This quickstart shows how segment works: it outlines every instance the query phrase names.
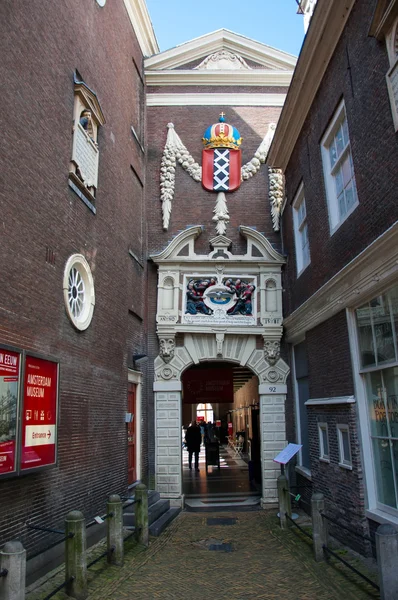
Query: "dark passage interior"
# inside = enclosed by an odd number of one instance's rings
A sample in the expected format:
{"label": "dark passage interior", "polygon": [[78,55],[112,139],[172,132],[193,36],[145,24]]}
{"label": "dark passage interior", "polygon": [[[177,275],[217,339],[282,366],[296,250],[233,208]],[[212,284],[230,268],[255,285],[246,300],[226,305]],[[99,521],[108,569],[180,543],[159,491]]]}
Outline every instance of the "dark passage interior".
{"label": "dark passage interior", "polygon": [[[260,437],[258,379],[248,368],[221,362],[213,362],[192,367],[183,374],[183,433],[182,438],[184,442],[186,430],[194,420],[198,423],[201,431],[201,443],[199,457],[199,471],[188,468],[188,450],[184,443],[182,449],[183,475],[183,490],[188,508],[236,506],[240,505],[252,507],[259,503],[261,488]],[[191,465],[194,467],[194,456]]]}

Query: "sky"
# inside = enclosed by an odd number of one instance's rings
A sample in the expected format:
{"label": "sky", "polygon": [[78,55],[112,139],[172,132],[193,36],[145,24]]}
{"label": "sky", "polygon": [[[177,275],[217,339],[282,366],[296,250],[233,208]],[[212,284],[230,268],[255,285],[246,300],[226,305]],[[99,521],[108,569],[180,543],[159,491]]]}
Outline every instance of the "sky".
{"label": "sky", "polygon": [[304,35],[303,16],[297,14],[297,5],[296,0],[252,0],[244,2],[240,0],[231,0],[224,2],[213,0],[146,0],[148,9],[160,49],[163,51],[195,38],[219,29],[224,28],[297,56],[300,50]]}

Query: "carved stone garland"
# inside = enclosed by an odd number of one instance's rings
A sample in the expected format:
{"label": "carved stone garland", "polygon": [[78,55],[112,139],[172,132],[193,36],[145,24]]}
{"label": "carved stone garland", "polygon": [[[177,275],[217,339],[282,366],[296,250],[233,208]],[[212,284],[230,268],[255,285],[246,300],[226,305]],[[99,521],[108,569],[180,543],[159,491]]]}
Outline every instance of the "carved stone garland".
{"label": "carved stone garland", "polygon": [[241,170],[242,178],[243,180],[247,180],[254,176],[259,170],[262,163],[263,165],[266,161],[271,143],[275,132],[276,126],[275,122],[269,125],[268,131],[257,150],[256,151],[254,156],[249,162],[242,166]]}
{"label": "carved stone garland", "polygon": [[224,235],[226,231],[226,227],[230,219],[226,201],[225,192],[218,192],[217,198],[215,207],[213,211],[215,214],[212,219],[212,220],[216,222],[216,232],[220,235]]}
{"label": "carved stone garland", "polygon": [[166,143],[163,154],[161,165],[160,183],[163,219],[163,229],[167,231],[169,224],[172,205],[172,201],[174,197],[175,183],[175,168],[177,159],[181,165],[194,180],[200,182],[201,180],[201,166],[196,162],[182,142],[178,135],[175,131],[173,123],[169,123]]}
{"label": "carved stone garland", "polygon": [[273,227],[275,231],[279,231],[280,226],[279,224],[281,211],[284,199],[284,181],[283,170],[274,168],[269,168],[269,195],[271,207],[271,212],[273,223]]}
{"label": "carved stone garland", "polygon": [[[175,131],[173,123],[169,123],[166,143],[163,154],[161,164],[160,187],[161,192],[160,196],[162,203],[163,229],[167,230],[169,225],[175,189],[175,172],[176,162],[178,161],[184,169],[192,178],[195,182],[200,182],[202,177],[202,168],[194,159],[182,142],[179,136]],[[276,126],[274,123],[271,123],[267,133],[257,150],[253,158],[249,162],[242,166],[241,171],[242,180],[247,180],[255,175],[266,161],[269,149],[272,141]],[[229,221],[229,216],[224,193],[218,195],[213,219],[216,223],[216,230],[218,234],[223,235],[226,230],[226,226]],[[278,228],[275,227],[275,222],[274,213],[272,213],[274,224],[274,229],[279,230],[279,215],[278,218]],[[273,169],[269,171],[279,171]]]}

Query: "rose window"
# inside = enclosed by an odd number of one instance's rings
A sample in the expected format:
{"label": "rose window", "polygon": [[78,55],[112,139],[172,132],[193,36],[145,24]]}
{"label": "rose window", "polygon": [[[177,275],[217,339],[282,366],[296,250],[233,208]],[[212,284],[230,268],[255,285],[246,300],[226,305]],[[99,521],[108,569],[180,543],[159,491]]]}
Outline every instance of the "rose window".
{"label": "rose window", "polygon": [[94,287],[93,279],[89,265],[83,255],[74,255],[69,258],[65,267],[64,276],[64,297],[67,314],[75,327],[80,330],[85,330],[90,324],[93,314],[95,302]]}

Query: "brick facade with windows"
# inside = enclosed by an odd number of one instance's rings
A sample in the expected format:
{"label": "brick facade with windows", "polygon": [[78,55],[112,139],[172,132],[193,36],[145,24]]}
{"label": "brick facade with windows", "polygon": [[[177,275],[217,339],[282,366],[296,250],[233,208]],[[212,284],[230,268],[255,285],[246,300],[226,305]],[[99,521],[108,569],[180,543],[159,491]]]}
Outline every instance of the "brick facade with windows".
{"label": "brick facade with windows", "polygon": [[[350,525],[360,534],[375,529],[375,521],[398,523],[398,506],[394,505],[386,443],[381,443],[379,455],[369,433],[376,419],[372,407],[385,394],[394,395],[393,365],[388,374],[388,391],[378,388],[379,399],[367,387],[361,369],[356,310],[363,305],[363,318],[377,323],[386,336],[394,324],[397,272],[396,265],[397,231],[398,147],[386,81],[389,63],[385,40],[387,29],[376,35],[375,14],[382,20],[384,7],[376,0],[366,3],[357,1],[347,4],[345,14],[337,15],[333,6],[323,0],[318,0],[285,105],[292,113],[282,114],[269,155],[271,166],[285,168],[286,203],[282,219],[283,245],[287,258],[284,280],[284,311],[286,340],[294,346],[305,340],[308,359],[308,404],[306,408],[311,469],[307,471],[297,465],[297,482],[308,496],[308,487],[325,495],[327,512],[343,524]],[[327,200],[322,149],[332,139],[324,137],[334,120],[338,107],[345,109],[358,203],[336,227],[331,226]],[[311,263],[297,276],[293,204],[301,185],[305,198]],[[349,425],[352,470],[339,466],[338,425]],[[329,437],[330,462],[319,461],[319,423],[327,423]],[[365,554],[372,552],[367,543],[334,528],[330,532]],[[315,71],[317,58],[323,53],[323,64],[328,64],[325,71],[315,82],[302,73]],[[298,131],[286,152],[281,149],[282,132],[294,131]],[[333,40],[315,41],[316,27],[326,27]],[[306,84],[312,99],[308,108],[300,110]],[[393,339],[384,341],[389,351],[390,364],[394,365]],[[298,403],[297,386],[289,392],[288,403]],[[363,352],[372,352],[372,344],[379,343],[374,336]],[[374,477],[380,470],[378,460],[383,460],[385,474]],[[316,399],[328,399],[314,405]],[[380,296],[387,289],[390,296]],[[297,126],[294,115],[301,120]]]}
{"label": "brick facade with windows", "polygon": [[[376,3],[367,3],[356,2],[309,111],[286,170],[286,185],[287,203],[283,218],[284,246],[287,255],[286,278],[290,283],[285,293],[285,318],[327,281],[398,219],[397,197],[398,179],[396,166],[398,162],[398,147],[396,134],[393,126],[385,75],[388,70],[388,58],[385,44],[368,35]],[[320,141],[342,98],[345,104],[359,204],[346,221],[330,236],[328,209],[325,190]],[[311,263],[297,279],[291,204],[301,182],[303,182],[306,204]]]}
{"label": "brick facade with windows", "polygon": [[[142,54],[122,0],[107,3],[102,9],[96,2],[65,2],[61,10],[57,3],[26,4],[6,0],[1,4],[3,61],[1,65],[2,81],[6,82],[2,97],[4,121],[2,127],[4,145],[2,171],[2,231],[7,244],[2,244],[2,266],[0,343],[54,357],[60,361],[58,464],[54,469],[0,481],[0,542],[20,538],[28,552],[47,545],[52,536],[26,529],[25,522],[61,529],[67,511],[80,509],[88,519],[103,512],[109,493],[125,493],[127,488],[126,426],[124,420],[127,403],[127,371],[132,353],[143,352],[145,340],[144,313],[146,240],[143,226],[146,216],[142,185],[132,171],[145,183],[145,156],[132,136],[130,125],[140,130],[143,126],[141,80],[135,64],[141,70]],[[68,186],[68,166],[71,159],[75,69],[99,101],[107,122],[99,130],[99,176],[95,216]],[[65,262],[74,253],[83,254],[89,263],[94,281],[96,302],[91,325],[83,332],[76,331],[66,314],[62,285]],[[139,262],[128,254],[131,248]]]}

